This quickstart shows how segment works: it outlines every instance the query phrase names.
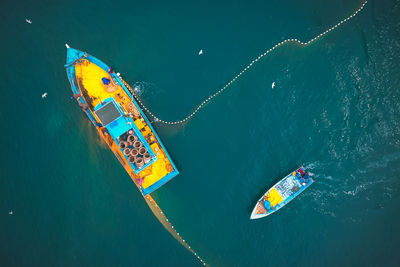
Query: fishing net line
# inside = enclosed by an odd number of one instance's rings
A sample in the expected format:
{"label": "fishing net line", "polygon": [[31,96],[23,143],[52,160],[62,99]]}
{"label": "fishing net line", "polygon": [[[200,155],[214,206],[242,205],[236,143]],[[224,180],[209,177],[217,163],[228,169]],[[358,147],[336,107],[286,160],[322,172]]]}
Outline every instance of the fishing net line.
{"label": "fishing net line", "polygon": [[199,261],[205,266],[206,266],[206,264],[200,257],[183,238],[176,230],[174,226],[173,226],[159,206],[155,201],[150,195],[144,197],[146,201],[146,202],[152,211],[155,216],[169,233],[176,239],[177,239],[179,243],[192,253],[192,254],[196,256]]}
{"label": "fishing net line", "polygon": [[[256,63],[262,58],[281,46],[288,43],[296,43],[304,47],[307,46],[326,35],[357,15],[361,11],[363,10],[368,1],[365,0],[358,9],[349,16],[323,32],[306,42],[303,42],[297,39],[287,39],[277,44],[253,60],[223,87],[200,103],[195,109],[182,120],[170,121],[163,120],[155,115],[146,107],[132,88],[121,78],[125,85],[129,90],[135,99],[146,112],[152,118],[157,122],[169,125],[174,125],[186,123],[189,120],[202,108],[214,98],[225,90]],[[176,230],[159,206],[151,196],[144,196],[146,202],[156,217],[169,233],[183,246],[193,254],[203,265],[207,265],[200,257],[182,237]]]}

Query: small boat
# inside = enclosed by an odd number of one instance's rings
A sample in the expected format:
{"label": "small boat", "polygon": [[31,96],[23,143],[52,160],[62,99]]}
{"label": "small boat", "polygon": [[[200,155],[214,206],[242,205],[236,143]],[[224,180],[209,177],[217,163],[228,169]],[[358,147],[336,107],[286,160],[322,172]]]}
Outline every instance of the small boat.
{"label": "small boat", "polygon": [[296,197],[313,183],[312,174],[307,171],[304,167],[300,167],[300,168],[286,176],[271,188],[259,199],[252,212],[250,219],[258,219],[269,215],[275,212],[287,204]]}

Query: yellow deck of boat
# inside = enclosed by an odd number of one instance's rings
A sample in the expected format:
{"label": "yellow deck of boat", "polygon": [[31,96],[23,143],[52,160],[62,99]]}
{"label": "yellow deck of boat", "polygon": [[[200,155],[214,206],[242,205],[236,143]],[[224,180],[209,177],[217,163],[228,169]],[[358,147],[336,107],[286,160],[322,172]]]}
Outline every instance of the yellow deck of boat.
{"label": "yellow deck of boat", "polygon": [[279,193],[276,188],[272,188],[265,197],[265,200],[268,200],[273,207],[277,205],[283,201],[283,199]]}
{"label": "yellow deck of boat", "polygon": [[[76,77],[82,94],[97,122],[100,122],[93,109],[101,102],[111,97],[118,103],[122,110],[126,113],[130,106],[135,105],[136,108],[139,109],[120,85],[116,84],[110,74],[95,64],[87,60],[82,60],[75,65]],[[149,143],[154,142],[150,146],[157,158],[157,160],[137,174],[135,174],[131,166],[123,154],[118,145],[107,132],[106,127],[96,127],[100,134],[120,161],[137,186],[141,189],[137,179],[141,178],[145,179],[141,185],[145,189],[152,185],[164,177],[174,169],[165,152],[147,123],[138,112],[133,118],[135,124]],[[103,77],[107,78],[113,82],[107,88],[102,81]]]}

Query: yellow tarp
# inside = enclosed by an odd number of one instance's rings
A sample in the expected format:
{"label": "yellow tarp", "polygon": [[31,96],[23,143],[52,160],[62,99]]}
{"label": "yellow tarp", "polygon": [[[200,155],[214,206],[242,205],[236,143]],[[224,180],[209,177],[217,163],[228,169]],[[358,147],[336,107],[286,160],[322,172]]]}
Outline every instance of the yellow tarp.
{"label": "yellow tarp", "polygon": [[150,145],[151,148],[156,155],[158,151],[159,153],[159,148],[157,143],[152,143],[154,144]]}
{"label": "yellow tarp", "polygon": [[135,124],[138,128],[140,130],[145,127],[144,126],[144,125],[141,120],[138,119],[134,121]]}
{"label": "yellow tarp", "polygon": [[272,188],[268,194],[267,193],[266,200],[268,200],[271,204],[271,206],[275,206],[283,201],[283,199],[275,188]]}
{"label": "yellow tarp", "polygon": [[169,173],[169,172],[166,167],[166,162],[165,157],[163,153],[159,152],[158,145],[155,143],[151,145],[151,147],[156,155],[157,159],[157,161],[152,164],[152,174],[146,177],[142,185],[143,188],[146,188],[150,186],[156,182]]}
{"label": "yellow tarp", "polygon": [[122,98],[116,94],[119,94],[125,98],[125,93],[119,85],[115,86],[116,90],[112,92],[108,92],[105,86],[102,81],[103,77],[108,79],[112,81],[113,80],[109,74],[104,70],[95,64],[87,61],[82,63],[75,66],[76,72],[77,77],[82,79],[82,83],[84,87],[93,101],[93,107],[95,107],[102,101],[108,98],[113,97],[118,99]]}
{"label": "yellow tarp", "polygon": [[159,158],[156,162],[151,165],[152,167],[152,174],[146,177],[145,177],[144,181],[142,185],[143,188],[146,188],[152,185],[159,180],[168,174],[168,172],[166,169],[166,165],[164,160],[161,160]]}

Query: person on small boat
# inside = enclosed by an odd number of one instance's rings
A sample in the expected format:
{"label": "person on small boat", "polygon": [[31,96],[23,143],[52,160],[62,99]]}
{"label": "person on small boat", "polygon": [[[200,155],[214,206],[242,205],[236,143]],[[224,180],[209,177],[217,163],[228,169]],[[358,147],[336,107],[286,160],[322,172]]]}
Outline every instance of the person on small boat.
{"label": "person on small boat", "polygon": [[306,174],[308,174],[301,168],[300,168],[297,170],[300,174],[300,181],[304,187],[307,184],[308,180],[308,178]]}

